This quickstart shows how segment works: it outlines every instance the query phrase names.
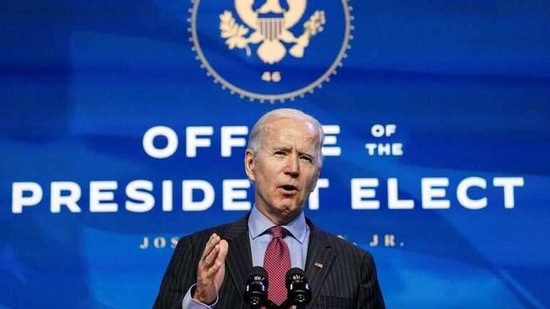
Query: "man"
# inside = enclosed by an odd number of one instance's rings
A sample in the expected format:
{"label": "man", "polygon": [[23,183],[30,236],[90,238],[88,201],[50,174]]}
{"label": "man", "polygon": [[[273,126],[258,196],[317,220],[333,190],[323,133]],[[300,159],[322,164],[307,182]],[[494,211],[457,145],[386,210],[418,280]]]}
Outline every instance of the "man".
{"label": "man", "polygon": [[[177,246],[164,276],[154,308],[249,308],[243,298],[247,275],[253,266],[263,266],[274,261],[269,252],[272,243],[282,239],[285,243],[279,243],[279,248],[283,248],[285,258],[277,258],[276,262],[290,259],[285,266],[304,268],[312,293],[311,303],[305,308],[341,308],[374,309],[385,308],[376,273],[374,262],[370,254],[345,241],[320,230],[305,218],[303,210],[310,193],[314,190],[322,165],[321,149],[324,136],[320,122],[297,109],[274,109],[261,117],[251,130],[244,160],[246,174],[255,186],[255,203],[253,209],[245,218],[233,223],[212,228],[181,239]],[[280,226],[283,236],[271,236],[272,226]],[[276,282],[269,274],[269,298]]]}

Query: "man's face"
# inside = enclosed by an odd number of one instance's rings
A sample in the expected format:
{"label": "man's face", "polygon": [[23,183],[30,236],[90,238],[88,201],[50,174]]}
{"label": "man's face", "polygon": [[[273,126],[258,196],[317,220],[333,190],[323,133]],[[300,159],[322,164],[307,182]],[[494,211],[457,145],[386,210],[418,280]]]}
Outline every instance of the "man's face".
{"label": "man's face", "polygon": [[295,218],[302,210],[304,204],[315,187],[320,171],[319,136],[314,126],[306,120],[288,119],[271,119],[265,126],[260,141],[259,149],[256,154],[249,150],[245,154],[245,167],[248,178],[255,182],[255,202],[258,209],[276,224],[284,224]]}

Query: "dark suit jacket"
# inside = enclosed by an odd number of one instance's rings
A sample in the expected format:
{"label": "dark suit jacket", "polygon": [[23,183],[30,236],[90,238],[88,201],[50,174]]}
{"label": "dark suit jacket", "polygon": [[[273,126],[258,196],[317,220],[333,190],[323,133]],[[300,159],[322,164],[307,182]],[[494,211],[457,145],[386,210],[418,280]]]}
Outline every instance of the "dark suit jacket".
{"label": "dark suit jacket", "polygon": [[[327,233],[315,227],[311,222],[306,220],[311,229],[305,271],[312,293],[312,300],[306,309],[331,308],[381,309],[385,307],[378,281],[373,259],[370,254],[343,240]],[[229,247],[228,255],[226,259],[226,272],[223,284],[219,293],[219,299],[216,308],[231,309],[248,308],[243,299],[245,284],[248,274],[252,267],[252,261],[247,222],[247,216],[236,222],[208,229],[181,239],[176,247],[161,284],[160,290],[154,305],[153,309],[180,309],[183,297],[189,288],[196,282],[197,266],[203,250],[210,235],[215,232],[228,241]]]}

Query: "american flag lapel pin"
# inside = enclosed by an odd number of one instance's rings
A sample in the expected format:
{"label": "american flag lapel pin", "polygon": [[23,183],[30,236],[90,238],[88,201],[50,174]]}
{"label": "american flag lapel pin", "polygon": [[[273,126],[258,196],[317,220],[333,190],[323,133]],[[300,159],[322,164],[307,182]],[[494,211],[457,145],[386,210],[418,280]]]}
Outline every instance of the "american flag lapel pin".
{"label": "american flag lapel pin", "polygon": [[323,264],[319,262],[315,262],[314,265],[320,269],[324,268],[323,267]]}

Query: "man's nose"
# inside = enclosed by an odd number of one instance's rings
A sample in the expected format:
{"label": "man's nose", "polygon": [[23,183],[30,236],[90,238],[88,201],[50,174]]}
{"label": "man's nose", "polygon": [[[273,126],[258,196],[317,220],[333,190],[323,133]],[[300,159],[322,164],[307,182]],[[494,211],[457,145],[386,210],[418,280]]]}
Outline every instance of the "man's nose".
{"label": "man's nose", "polygon": [[298,156],[290,155],[292,156],[288,156],[288,158],[285,173],[293,177],[297,177],[299,175],[300,171],[299,159]]}

